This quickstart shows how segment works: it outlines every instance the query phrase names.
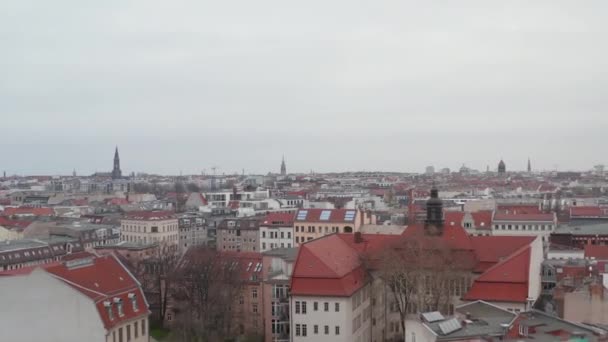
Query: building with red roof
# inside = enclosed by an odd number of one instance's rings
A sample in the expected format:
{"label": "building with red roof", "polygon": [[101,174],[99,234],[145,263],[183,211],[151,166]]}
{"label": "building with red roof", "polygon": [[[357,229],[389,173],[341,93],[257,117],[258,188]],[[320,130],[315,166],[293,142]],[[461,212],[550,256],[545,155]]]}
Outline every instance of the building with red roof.
{"label": "building with red roof", "polygon": [[135,212],[129,212],[121,221],[121,235],[120,240],[132,243],[138,243],[146,245],[155,243],[168,248],[176,251],[179,243],[179,231],[178,220],[173,211],[137,211]]}
{"label": "building with red roof", "polygon": [[[3,324],[2,335],[4,339],[12,341],[41,341],[45,340],[66,341],[124,341],[143,342],[149,340],[148,329],[148,317],[150,313],[146,299],[137,280],[133,276],[117,259],[111,256],[97,257],[84,253],[81,257],[39,266],[19,269],[18,272],[0,272],[0,295],[3,305],[1,317]],[[31,322],[35,322],[35,328],[31,328]]]}
{"label": "building with red roof", "polygon": [[260,244],[259,251],[263,252],[277,248],[292,248],[294,245],[294,225],[295,213],[291,212],[274,212],[266,215],[259,225],[259,240]]}
{"label": "building with red roof", "polygon": [[490,235],[492,230],[492,220],[493,212],[489,210],[482,210],[473,212],[451,211],[446,211],[444,214],[444,219],[447,226],[461,226],[465,228],[466,232],[470,235]]}
{"label": "building with red roof", "polygon": [[501,236],[540,236],[543,242],[548,242],[550,234],[557,228],[557,217],[554,212],[548,213],[541,212],[525,211],[521,210],[499,210],[495,211],[492,221],[492,235]]}
{"label": "building with red roof", "polygon": [[360,231],[360,227],[364,224],[376,224],[375,216],[368,212],[363,210],[347,209],[314,209],[301,209],[296,212],[294,225],[295,231],[295,247],[300,244],[329,234],[338,233],[352,233]]}
{"label": "building with red roof", "polygon": [[0,216],[13,217],[27,217],[48,216],[55,216],[55,212],[52,208],[44,207],[36,208],[38,207],[10,207],[5,209],[3,212],[0,212]]}
{"label": "building with red roof", "polygon": [[[528,310],[540,295],[541,289],[540,273],[543,256],[542,240],[534,236],[470,236],[462,225],[465,216],[442,215],[442,202],[438,197],[436,189],[432,189],[426,212],[427,218],[424,224],[409,225],[401,236],[361,234],[334,234],[302,243],[293,272],[291,284],[292,297],[291,304],[292,330],[295,341],[305,341],[308,336],[314,336],[315,340],[352,341],[372,335],[379,340],[394,336],[399,337],[402,316],[395,309],[398,305],[390,290],[384,284],[382,272],[387,272],[384,266],[388,261],[381,256],[388,250],[394,251],[394,257],[406,256],[412,248],[420,248],[415,254],[425,257],[413,259],[402,257],[398,263],[413,263],[417,270],[427,274],[425,279],[432,279],[435,272],[452,272],[449,288],[448,305],[436,307],[420,296],[406,310],[413,316],[426,309],[445,311],[450,314],[454,307],[467,301],[483,300],[491,304],[513,312]],[[421,288],[414,292],[429,294],[430,287],[420,283]],[[479,217],[477,222],[487,222],[487,218]],[[375,308],[370,307],[373,298],[377,304]],[[450,263],[449,268],[443,268],[444,261]],[[372,320],[376,322],[376,327],[370,325]],[[476,222],[472,215],[469,222]]]}
{"label": "building with red roof", "polygon": [[570,219],[573,220],[579,219],[588,220],[597,220],[599,219],[604,220],[608,219],[608,206],[573,206],[569,208]]}

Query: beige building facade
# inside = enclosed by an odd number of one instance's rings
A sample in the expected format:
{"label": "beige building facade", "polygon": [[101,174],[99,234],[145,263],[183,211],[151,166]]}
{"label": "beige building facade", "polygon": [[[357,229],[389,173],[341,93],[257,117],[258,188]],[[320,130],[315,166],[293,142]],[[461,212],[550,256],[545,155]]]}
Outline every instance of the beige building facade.
{"label": "beige building facade", "polygon": [[137,212],[128,214],[125,218],[121,220],[121,241],[145,244],[156,243],[162,246],[167,246],[176,250],[179,242],[179,236],[178,219],[174,216],[173,212],[163,211],[151,211],[149,212]]}

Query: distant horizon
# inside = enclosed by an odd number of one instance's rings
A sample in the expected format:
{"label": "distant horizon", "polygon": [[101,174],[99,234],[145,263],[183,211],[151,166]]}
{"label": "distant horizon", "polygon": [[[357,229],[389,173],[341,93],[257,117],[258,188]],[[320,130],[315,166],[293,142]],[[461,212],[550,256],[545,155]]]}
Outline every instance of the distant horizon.
{"label": "distant horizon", "polygon": [[143,5],[116,0],[95,3],[21,0],[0,2],[0,29],[4,49],[0,59],[0,100],[2,166],[11,174],[70,174],[74,168],[80,175],[111,169],[114,146],[120,147],[123,171],[141,170],[161,174],[198,174],[217,165],[219,172],[262,174],[279,170],[282,155],[286,155],[287,171],[391,170],[422,173],[427,165],[457,169],[464,164],[477,170],[494,169],[502,157],[510,170],[525,170],[528,156],[535,170],[589,170],[596,164],[608,164],[604,152],[608,103],[608,44],[597,44],[606,38],[605,1],[592,1],[588,4],[507,2],[494,6],[483,0],[473,0],[465,6],[457,2],[431,1],[422,3],[396,2],[308,1],[304,4],[262,0],[237,4],[186,0],[177,4],[150,0]]}

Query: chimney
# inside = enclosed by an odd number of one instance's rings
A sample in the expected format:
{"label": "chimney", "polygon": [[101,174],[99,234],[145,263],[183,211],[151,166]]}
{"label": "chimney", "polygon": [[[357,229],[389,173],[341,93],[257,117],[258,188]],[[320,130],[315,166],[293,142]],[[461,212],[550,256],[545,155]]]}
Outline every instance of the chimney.
{"label": "chimney", "polygon": [[358,243],[362,243],[363,241],[362,235],[361,232],[355,232],[354,235],[354,242],[358,244]]}

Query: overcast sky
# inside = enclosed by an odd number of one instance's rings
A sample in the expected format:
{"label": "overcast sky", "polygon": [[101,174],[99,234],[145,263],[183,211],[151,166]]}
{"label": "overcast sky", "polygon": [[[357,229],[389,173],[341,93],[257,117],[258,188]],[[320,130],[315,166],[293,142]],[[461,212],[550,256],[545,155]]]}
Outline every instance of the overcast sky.
{"label": "overcast sky", "polygon": [[198,173],[217,165],[219,172],[278,172],[283,153],[290,172],[364,170],[422,171],[426,165],[456,169],[463,164],[484,170],[488,164],[492,170],[503,156],[508,169],[524,169],[529,156],[535,169],[588,169],[598,163],[607,163],[608,103],[608,1],[356,1],[352,0],[266,1],[162,1],[0,0],[0,170],[24,174],[69,174],[74,167],[80,174],[111,170],[115,144],[119,146],[123,172]]}

